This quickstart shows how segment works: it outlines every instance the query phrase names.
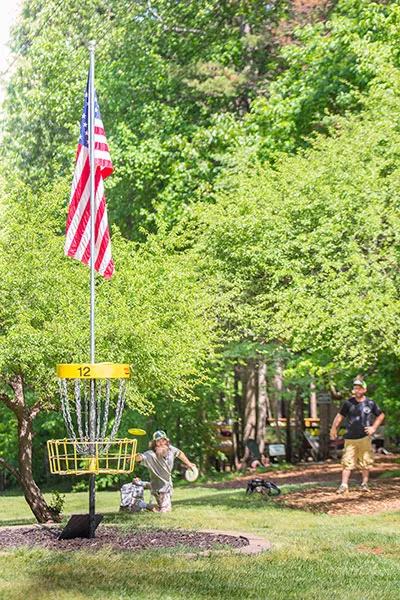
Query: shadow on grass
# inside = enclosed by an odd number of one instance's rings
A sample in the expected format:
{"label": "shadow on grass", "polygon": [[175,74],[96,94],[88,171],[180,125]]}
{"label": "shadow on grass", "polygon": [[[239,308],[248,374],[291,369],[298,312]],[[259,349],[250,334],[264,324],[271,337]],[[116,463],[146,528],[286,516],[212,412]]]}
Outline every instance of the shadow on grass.
{"label": "shadow on grass", "polygon": [[[246,495],[245,490],[238,490],[234,492],[231,490],[223,490],[209,494],[207,488],[204,488],[204,495],[191,497],[183,499],[177,499],[173,498],[173,508],[177,509],[181,507],[194,508],[215,508],[222,507],[230,509],[249,511],[265,511],[266,509],[285,510],[294,510],[281,504],[276,503],[273,497],[259,494]],[[116,510],[111,512],[103,512],[104,518],[103,523],[126,525],[132,524],[133,518],[137,523],[142,522],[147,518],[153,520],[154,514],[145,512],[136,514],[121,512]],[[36,524],[36,520],[32,517],[27,517],[23,518],[5,519],[0,519],[0,527],[15,526],[20,526]],[[59,525],[63,528],[71,515],[69,512],[64,514],[62,520]],[[74,512],[85,512],[85,510],[78,510]]]}
{"label": "shadow on grass", "polygon": [[206,508],[211,507],[223,507],[231,509],[244,510],[264,510],[268,507],[277,507],[272,496],[258,494],[246,495],[245,491],[238,492],[233,494],[224,492],[209,495],[207,494],[200,496],[185,499],[173,500],[173,507],[202,507]]}
{"label": "shadow on grass", "polygon": [[131,558],[105,561],[105,557],[93,557],[80,553],[80,560],[57,553],[50,555],[23,555],[26,580],[18,586],[14,584],[9,596],[9,600],[16,600],[23,597],[35,598],[58,597],[73,599],[78,598],[98,598],[127,600],[133,598],[149,598],[192,599],[246,597],[223,573],[219,573],[220,582],[217,586],[215,574],[205,573],[203,568],[199,571],[198,565],[201,560],[192,561],[192,566],[182,569],[182,559],[175,560],[173,556],[161,557],[148,552],[138,554],[135,562]]}
{"label": "shadow on grass", "polygon": [[[206,489],[204,495],[181,499],[172,499],[173,510],[177,510],[181,508],[194,508],[205,509],[222,508],[240,511],[284,510],[293,512],[293,509],[279,503],[274,502],[276,497],[266,495],[256,494],[246,495],[245,491],[238,491],[234,493],[231,491],[223,491],[211,494],[207,494]],[[134,517],[136,522],[143,521],[143,517],[148,517],[152,519],[152,524],[154,518],[161,515],[142,513],[136,514],[116,512],[109,513],[104,513],[104,523],[108,523],[127,524],[131,523]]]}
{"label": "shadow on grass", "polygon": [[[230,600],[234,598],[258,600],[263,597],[272,600],[286,600],[293,597],[295,583],[296,598],[310,600],[319,599],[344,598],[336,593],[338,589],[347,589],[346,600],[357,599],[371,600],[376,598],[376,590],[381,582],[382,557],[371,555],[354,555],[351,566],[344,555],[330,551],[313,560],[306,557],[283,555],[276,557],[266,554],[254,557],[239,555],[217,556],[192,560],[165,554],[161,556],[152,552],[119,555],[101,552],[95,555],[83,552],[67,553],[40,551],[28,551],[14,554],[17,568],[22,568],[23,580],[14,581],[8,599],[56,597],[74,599],[104,598],[108,600],[149,599],[170,598],[176,600]],[[398,597],[398,582],[399,566],[388,562],[386,586],[381,595],[385,600]],[[357,589],[353,588],[356,573]]]}
{"label": "shadow on grass", "polygon": [[11,488],[13,489],[8,489],[4,491],[0,492],[0,500],[1,498],[14,497],[20,497],[23,493],[21,489],[19,488]]}
{"label": "shadow on grass", "polygon": [[144,512],[140,513],[136,513],[122,512],[116,511],[114,512],[108,512],[103,514],[103,524],[111,524],[120,526],[123,530],[125,525],[128,528],[132,527],[145,528],[148,526],[153,529],[155,525],[145,521],[150,517],[150,513]]}
{"label": "shadow on grass", "polygon": [[[294,511],[280,504],[276,504],[271,497],[258,495],[247,496],[243,493],[232,494],[222,492],[217,494],[205,494],[204,496],[175,500],[173,498],[173,512],[177,511],[182,508],[194,509],[193,508],[211,510],[221,507],[228,509],[242,511],[286,510],[292,512]],[[129,527],[148,528],[160,527],[159,520],[162,515],[155,513],[123,513],[116,511],[104,513],[103,523],[108,524],[115,524]]]}
{"label": "shadow on grass", "polygon": [[0,519],[0,527],[22,526],[26,526],[34,524],[37,524],[37,522],[33,516],[32,517],[28,517],[19,519]]}
{"label": "shadow on grass", "polygon": [[59,597],[72,599],[79,598],[104,598],[108,600],[123,600],[151,598],[168,598],[176,600],[206,599],[259,598],[260,568],[256,569],[257,559],[240,556],[225,556],[223,560],[216,557],[208,558],[186,559],[179,555],[152,550],[134,553],[136,557],[124,555],[110,555],[105,551],[94,555],[83,552],[71,553],[31,551],[17,553],[16,560],[23,561],[26,580],[20,589],[14,584],[7,599]]}

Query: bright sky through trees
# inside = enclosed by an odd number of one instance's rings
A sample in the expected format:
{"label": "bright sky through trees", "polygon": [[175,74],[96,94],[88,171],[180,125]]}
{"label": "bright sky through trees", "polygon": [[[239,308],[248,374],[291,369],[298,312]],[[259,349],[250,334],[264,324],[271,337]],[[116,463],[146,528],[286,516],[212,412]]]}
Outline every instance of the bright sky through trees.
{"label": "bright sky through trees", "polygon": [[[21,3],[20,0],[1,0],[1,7],[0,32],[0,72],[4,73],[9,66],[9,51],[7,44],[9,41],[9,37],[10,27],[15,23],[21,7]],[[0,80],[0,102],[3,101],[5,93],[5,83],[2,77]]]}

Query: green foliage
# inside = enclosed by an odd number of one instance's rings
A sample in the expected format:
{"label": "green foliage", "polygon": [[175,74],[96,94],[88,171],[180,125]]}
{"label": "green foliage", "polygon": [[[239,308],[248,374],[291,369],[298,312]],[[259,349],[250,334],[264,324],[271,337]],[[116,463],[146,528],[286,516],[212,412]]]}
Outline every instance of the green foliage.
{"label": "green foliage", "polygon": [[56,517],[61,516],[62,513],[64,508],[66,498],[66,494],[60,494],[59,490],[55,490],[52,494],[52,498],[49,504],[49,507]]}
{"label": "green foliage", "polygon": [[223,196],[217,204],[203,212],[204,235],[200,248],[210,255],[210,269],[222,269],[226,294],[235,293],[232,309],[235,318],[258,338],[290,340],[294,349],[322,349],[328,338],[333,350],[345,359],[371,358],[380,349],[396,347],[397,278],[398,180],[396,157],[398,153],[397,101],[378,89],[363,119],[342,122],[340,134],[328,140],[320,138],[313,149],[295,158],[282,158],[274,170],[252,170],[249,175],[236,177],[234,193]]}
{"label": "green foliage", "polygon": [[[213,446],[208,424],[232,409],[232,364],[258,357],[267,360],[271,377],[277,354],[282,359],[286,383],[307,389],[311,376],[321,386],[332,380],[345,391],[355,370],[367,372],[390,415],[397,413],[398,379],[398,166],[399,2],[375,3],[368,0],[342,0],[332,9],[299,14],[294,3],[284,2],[191,0],[187,2],[73,1],[26,2],[12,42],[17,63],[8,87],[3,150],[8,176],[25,181],[11,183],[0,208],[0,266],[4,275],[0,290],[0,371],[6,378],[17,370],[25,372],[30,404],[39,398],[48,406],[56,397],[54,363],[87,360],[89,311],[87,268],[62,256],[65,205],[71,176],[88,61],[87,40],[98,39],[96,54],[96,87],[116,172],[106,183],[109,214],[118,227],[113,230],[113,250],[117,271],[112,283],[97,278],[97,360],[127,361],[133,365],[128,404],[137,411],[127,414],[123,428],[133,415],[147,430],[147,417],[155,405],[154,426],[166,428],[181,447],[199,461]],[[59,415],[52,415],[48,422],[37,419],[36,449],[42,449],[47,436],[63,427]],[[0,422],[0,451],[15,456],[16,427]],[[215,312],[222,356],[215,356]],[[391,433],[398,433],[398,424],[391,420]],[[141,241],[136,246],[122,236]],[[199,394],[201,403],[190,400]]]}
{"label": "green foliage", "polygon": [[72,486],[71,491],[72,493],[87,492],[89,489],[89,484],[87,480],[81,478],[77,483]]}
{"label": "green foliage", "polygon": [[[11,394],[7,382],[17,373],[23,373],[27,405],[39,402],[40,409],[55,408],[59,405],[55,367],[56,363],[87,362],[89,347],[89,272],[87,267],[63,255],[65,216],[62,201],[68,193],[67,184],[63,181],[38,196],[18,181],[11,186],[4,186],[0,208],[0,264],[3,274],[0,290],[0,384],[2,393]],[[129,362],[132,368],[127,397],[128,405],[141,412],[148,412],[153,408],[152,400],[159,394],[172,394],[177,399],[194,398],[196,382],[203,377],[204,363],[213,352],[214,326],[209,294],[196,279],[194,267],[183,254],[173,256],[155,239],[140,247],[123,239],[116,229],[112,241],[116,272],[111,282],[96,278],[96,361]],[[37,416],[37,435],[35,439],[35,471],[42,473],[46,439],[66,435],[60,414]],[[18,446],[17,429],[11,413],[2,407],[0,452],[15,465]]]}
{"label": "green foliage", "polygon": [[44,4],[27,2],[15,31],[12,45],[18,67],[10,80],[6,105],[4,149],[13,165],[24,178],[38,186],[60,174],[70,173],[76,149],[77,125],[81,112],[88,62],[85,46],[90,38],[98,41],[96,56],[96,87],[115,168],[108,197],[111,217],[125,234],[137,239],[143,239],[142,227],[154,232],[156,226],[154,213],[161,211],[164,220],[172,224],[195,198],[212,199],[214,181],[226,163],[225,153],[237,145],[240,130],[235,120],[248,111],[251,101],[275,73],[279,59],[280,42],[275,30],[287,8],[286,0],[279,0],[267,6],[261,0],[230,3],[204,0],[177,3],[172,0],[91,2],[74,0],[60,10],[59,2],[52,0]]}
{"label": "green foliage", "polygon": [[[15,185],[11,197],[2,203],[2,226],[0,234],[0,264],[4,274],[1,285],[0,332],[0,371],[4,380],[16,372],[24,373],[26,385],[45,399],[55,395],[54,365],[58,362],[86,362],[89,344],[89,302],[88,269],[63,255],[63,242],[64,215],[59,201],[67,193],[64,182],[38,198],[22,185]],[[209,352],[212,335],[212,319],[206,317],[210,300],[195,280],[192,267],[184,256],[171,256],[154,240],[140,248],[123,240],[116,231],[113,239],[116,273],[111,283],[97,277],[96,290],[97,330],[97,361],[126,362],[132,363],[132,388],[129,396],[136,406],[143,404],[143,396],[157,390],[173,390],[178,397],[188,394],[193,385],[189,380],[200,372],[199,365]]]}
{"label": "green foliage", "polygon": [[[111,489],[115,489],[119,488],[120,478],[118,475],[107,474],[104,474],[96,476],[96,491],[99,491]],[[79,477],[79,480],[72,486],[71,491],[72,493],[87,492],[89,489],[89,481],[85,478]]]}
{"label": "green foliage", "polygon": [[292,153],[300,147],[309,147],[316,134],[323,132],[327,133],[330,127],[338,123],[337,116],[360,111],[372,85],[377,81],[383,81],[390,86],[394,83],[388,77],[387,67],[398,67],[398,55],[400,8],[398,2],[387,3],[375,3],[368,0],[341,0],[327,21],[294,28],[294,42],[282,48],[282,57],[286,65],[281,75],[272,82],[266,95],[261,95],[252,103],[251,112],[246,119],[246,124],[259,141],[259,154],[263,159],[274,160],[281,151]]}
{"label": "green foliage", "polygon": [[[399,184],[398,97],[378,82],[371,91],[362,118],[342,119],[330,138],[318,137],[313,148],[292,157],[280,156],[273,169],[259,166],[229,178],[232,192],[221,194],[215,205],[194,212],[192,220],[176,231],[178,246],[181,239],[192,240],[194,254],[199,256],[198,263],[209,271],[211,280],[219,292],[220,319],[231,336],[255,344],[278,341],[297,353],[295,373],[297,377],[312,373],[321,378],[345,378],[356,372],[368,369],[385,355],[400,357],[398,320],[399,304],[399,219],[398,204]],[[185,231],[186,227],[196,232],[196,237]]]}
{"label": "green foliage", "polygon": [[280,151],[294,152],[300,147],[308,147],[317,132],[327,133],[339,115],[361,110],[373,83],[378,80],[392,86],[387,69],[398,67],[399,2],[377,4],[368,0],[342,1],[325,16],[318,6],[307,23],[292,3],[281,0],[266,5],[261,0],[229,2],[194,0],[180,4],[170,0],[93,2],[73,0],[61,10],[56,0],[26,3],[12,43],[18,69],[11,76],[6,103],[4,152],[18,173],[38,187],[60,174],[71,173],[88,61],[85,47],[89,39],[99,40],[96,55],[96,86],[116,171],[109,183],[108,200],[111,218],[124,234],[138,241],[164,224],[171,226],[188,213],[194,201],[214,202],[223,174],[236,162],[236,148],[255,150],[261,158],[275,161]]}
{"label": "green foliage", "polygon": [[[10,415],[8,409],[2,404],[0,404],[0,456],[7,457],[8,462],[15,468],[17,468],[17,450],[16,446],[17,434],[17,424],[16,420],[10,419]],[[13,481],[14,485],[17,482]],[[9,477],[12,477],[10,473]]]}

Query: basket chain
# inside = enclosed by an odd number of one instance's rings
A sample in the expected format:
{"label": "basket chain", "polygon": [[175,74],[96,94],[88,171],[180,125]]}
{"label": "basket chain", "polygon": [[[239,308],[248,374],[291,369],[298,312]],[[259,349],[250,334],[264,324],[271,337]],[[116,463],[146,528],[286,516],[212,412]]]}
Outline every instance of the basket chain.
{"label": "basket chain", "polygon": [[89,408],[88,410],[89,405],[88,392],[88,387],[84,385],[84,403],[85,423],[85,435],[86,439],[89,439]]}
{"label": "basket chain", "polygon": [[96,420],[96,439],[99,439],[100,435],[101,419],[101,402],[102,382],[98,380],[97,385],[97,399]]}
{"label": "basket chain", "polygon": [[[117,404],[115,414],[114,422],[109,438],[108,442],[102,449],[99,453],[101,455],[106,452],[107,452],[118,431],[121,420],[125,402],[126,392],[126,388],[124,380],[121,379],[119,385],[119,392]],[[110,386],[107,386],[106,401],[107,413],[110,399]],[[104,421],[103,425],[107,426],[107,421]],[[109,379],[107,383],[110,383]],[[105,435],[102,439],[104,440]]]}
{"label": "basket chain", "polygon": [[[72,421],[69,402],[68,397],[68,393],[66,381],[59,379],[59,385],[62,410],[64,421],[70,436],[76,441],[76,436]],[[77,451],[81,454],[87,452],[87,448],[77,445]]]}
{"label": "basket chain", "polygon": [[107,428],[109,411],[110,399],[111,381],[107,379],[106,388],[106,393],[104,409],[103,426],[101,433],[101,439],[104,440],[106,436],[106,432]]}
{"label": "basket chain", "polygon": [[[108,440],[99,453],[100,454],[107,452],[117,433],[121,420],[126,397],[126,388],[125,381],[121,379],[119,385],[119,391],[114,421],[110,435],[106,437],[110,404],[111,386],[111,380],[107,379],[105,387],[105,393],[103,422],[101,428],[101,399],[103,387],[101,381],[97,379],[97,393],[96,436],[98,440],[102,442]],[[80,379],[75,379],[74,384],[77,428],[80,439],[89,439],[88,386],[83,385],[84,423],[82,418],[81,385]],[[62,409],[63,418],[68,432],[72,439],[77,443],[77,438],[73,423],[68,395],[67,381],[64,379],[58,379]],[[76,445],[76,449],[79,454],[89,454],[89,445],[85,444]],[[85,431],[85,435],[83,435],[83,424]]]}
{"label": "basket chain", "polygon": [[73,426],[70,412],[69,405],[68,395],[66,381],[59,379],[58,381],[60,393],[61,402],[63,418],[69,434],[76,441],[76,437]]}

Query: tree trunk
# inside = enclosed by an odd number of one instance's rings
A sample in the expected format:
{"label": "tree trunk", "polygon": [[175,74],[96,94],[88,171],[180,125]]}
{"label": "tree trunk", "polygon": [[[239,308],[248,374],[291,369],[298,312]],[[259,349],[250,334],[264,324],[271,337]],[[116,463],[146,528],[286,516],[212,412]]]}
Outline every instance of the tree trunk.
{"label": "tree trunk", "polygon": [[25,498],[39,524],[55,519],[56,515],[47,504],[41,493],[39,488],[34,480],[32,472],[32,443],[34,434],[32,422],[37,412],[29,409],[25,403],[22,375],[17,375],[9,384],[14,393],[14,400],[8,397],[2,396],[2,400],[14,413],[18,422],[18,444],[19,480],[23,489]]}
{"label": "tree trunk", "polygon": [[[19,472],[10,464],[2,457],[0,457],[0,466],[2,466],[10,473],[14,476],[19,483],[21,483],[21,480]],[[6,478],[6,474],[4,474],[4,482]]]}
{"label": "tree trunk", "polygon": [[288,463],[292,463],[293,459],[292,439],[291,434],[291,406],[292,404],[291,399],[289,394],[284,405],[285,406],[286,426],[286,460]]}
{"label": "tree trunk", "polygon": [[328,459],[329,455],[329,422],[330,404],[321,404],[319,408],[320,408],[320,419],[319,442],[319,460],[323,461]]}
{"label": "tree trunk", "polygon": [[18,420],[19,449],[18,454],[20,479],[23,489],[25,498],[38,522],[43,523],[54,518],[54,515],[44,499],[39,488],[34,480],[32,473],[32,443],[34,434],[31,420],[21,416]]}
{"label": "tree trunk", "polygon": [[274,377],[274,387],[275,391],[274,398],[274,404],[275,414],[277,419],[282,418],[282,408],[283,402],[282,398],[283,382],[282,365],[280,360],[276,360],[276,371]]}
{"label": "tree trunk", "polygon": [[260,450],[262,455],[264,451],[265,442],[266,420],[268,415],[269,401],[266,383],[266,363],[260,363],[258,369],[258,403],[257,426],[257,435],[256,440]]}
{"label": "tree trunk", "polygon": [[270,390],[272,398],[272,401],[270,402],[271,416],[274,420],[274,425],[278,444],[282,444],[282,438],[281,431],[278,425],[278,421],[282,416],[282,412],[281,408],[282,404],[282,390],[283,386],[282,367],[280,361],[276,361],[275,366],[276,370],[272,380],[272,387],[270,384]]}
{"label": "tree trunk", "polygon": [[245,468],[250,462],[251,458],[251,454],[246,442],[251,439],[256,440],[257,416],[258,375],[258,371],[255,359],[249,359],[246,367],[243,371],[242,386],[243,384],[243,393],[244,417],[243,432],[244,454],[241,463],[241,468]]}
{"label": "tree trunk", "polygon": [[302,460],[304,457],[305,442],[304,433],[304,403],[303,392],[301,388],[297,386],[296,390],[295,403],[295,455],[298,460]]}
{"label": "tree trunk", "polygon": [[242,425],[243,421],[241,396],[239,388],[241,379],[241,366],[237,362],[234,366],[234,402],[236,417],[233,423],[233,436],[234,458],[236,468],[239,468],[240,458],[243,454],[243,446]]}
{"label": "tree trunk", "polygon": [[310,383],[310,416],[313,420],[317,418],[317,397],[316,388],[314,380],[314,378],[313,377]]}

